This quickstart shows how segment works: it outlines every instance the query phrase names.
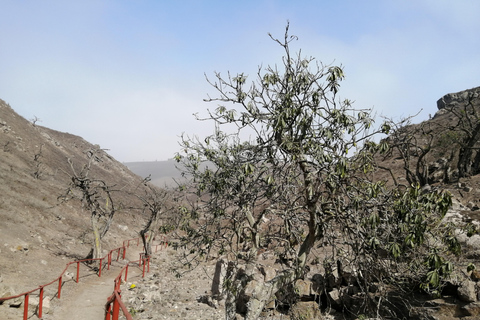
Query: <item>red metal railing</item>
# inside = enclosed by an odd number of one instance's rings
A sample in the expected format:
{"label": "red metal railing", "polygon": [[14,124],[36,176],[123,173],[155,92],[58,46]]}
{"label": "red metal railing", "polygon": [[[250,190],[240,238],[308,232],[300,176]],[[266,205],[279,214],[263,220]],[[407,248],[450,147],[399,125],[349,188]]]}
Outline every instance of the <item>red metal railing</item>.
{"label": "red metal railing", "polygon": [[[42,319],[43,307],[43,300],[44,288],[58,282],[57,298],[60,299],[63,281],[63,277],[68,268],[73,264],[76,264],[76,275],[75,282],[79,283],[80,263],[82,262],[99,260],[98,276],[101,277],[102,270],[104,267],[104,263],[106,260],[107,270],[109,270],[112,262],[112,256],[115,252],[117,254],[116,261],[118,261],[120,256],[120,252],[122,252],[122,259],[125,259],[126,249],[132,241],[136,241],[138,246],[140,242],[140,238],[136,238],[123,241],[123,246],[109,251],[109,253],[102,258],[90,259],[77,260],[69,262],[61,273],[59,277],[48,283],[37,287],[29,291],[13,296],[0,298],[0,303],[9,300],[24,297],[24,308],[23,319],[27,320],[28,316],[29,300],[29,295],[39,290],[39,302],[37,310],[37,317]],[[148,270],[149,268],[149,259],[143,258],[138,261],[140,266],[143,260],[144,266],[142,276],[144,276],[145,270],[145,263],[148,262]],[[168,244],[165,237],[163,235],[161,246],[167,246]],[[157,252],[159,245],[155,245],[155,252]],[[129,263],[126,264],[127,272]],[[123,267],[121,274],[122,274],[125,267]],[[127,274],[125,272],[125,280]],[[124,245],[126,241],[127,245]]]}
{"label": "red metal railing", "polygon": [[[114,288],[113,292],[111,296],[107,298],[107,302],[105,306],[105,320],[119,320],[119,311],[122,310],[123,314],[127,320],[132,320],[132,317],[121,299],[121,291],[120,287],[122,279],[124,273],[124,281],[127,282],[128,268],[130,264],[136,264],[137,260],[126,264],[122,269],[119,274],[114,280]],[[150,257],[143,254],[145,253],[140,253],[140,258],[138,261],[139,266],[141,266],[143,261],[143,268],[142,277],[146,276],[145,275],[145,269],[147,265],[147,272],[149,272],[150,266]],[[155,251],[154,249],[155,254],[159,249],[167,248],[168,244],[167,238],[165,236],[161,236],[160,244],[154,245]],[[126,246],[128,247],[130,240],[128,240]],[[124,244],[125,247],[125,241]]]}

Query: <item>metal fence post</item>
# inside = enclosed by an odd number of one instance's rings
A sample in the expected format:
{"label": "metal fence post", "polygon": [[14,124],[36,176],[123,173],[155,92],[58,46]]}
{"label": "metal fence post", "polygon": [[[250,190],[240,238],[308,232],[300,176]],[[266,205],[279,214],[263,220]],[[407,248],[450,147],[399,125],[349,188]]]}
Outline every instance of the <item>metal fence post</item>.
{"label": "metal fence post", "polygon": [[23,319],[26,320],[27,320],[28,316],[28,311],[29,297],[29,293],[27,293],[26,295],[25,293],[24,304],[24,314]]}
{"label": "metal fence post", "polygon": [[113,303],[113,313],[112,320],[118,320],[119,316],[119,303],[116,295],[115,293],[115,297]]}
{"label": "metal fence post", "polygon": [[61,296],[62,278],[62,274],[59,278],[58,290],[57,297],[59,300]]}
{"label": "metal fence post", "polygon": [[77,265],[77,270],[76,279],[76,283],[79,283],[79,275],[80,263],[78,260]]}
{"label": "metal fence post", "polygon": [[38,318],[42,318],[43,304],[44,287],[40,287],[39,301],[38,310]]}

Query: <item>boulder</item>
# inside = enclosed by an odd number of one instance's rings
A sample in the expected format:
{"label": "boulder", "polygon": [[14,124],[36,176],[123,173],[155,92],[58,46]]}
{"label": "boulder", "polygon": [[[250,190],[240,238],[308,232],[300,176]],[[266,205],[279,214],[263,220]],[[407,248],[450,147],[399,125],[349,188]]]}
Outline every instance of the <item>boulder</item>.
{"label": "boulder", "polygon": [[418,307],[414,307],[410,309],[410,319],[427,320],[444,320],[465,319],[462,317],[467,316],[466,311],[462,309],[461,304],[455,301],[447,301],[444,299],[435,299],[426,302],[424,306]]}
{"label": "boulder", "polygon": [[250,299],[257,288],[257,287],[261,285],[257,280],[250,280],[245,287],[243,292],[241,293],[237,299],[236,304],[237,312],[243,314],[247,313],[248,307],[247,305],[250,300]]}
{"label": "boulder", "polygon": [[480,318],[480,302],[474,302],[466,305],[462,308],[466,313],[468,316],[475,317],[478,319]]}
{"label": "boulder", "polygon": [[277,305],[276,307],[276,299],[274,298],[272,299],[265,305],[265,309],[276,309]]}
{"label": "boulder", "polygon": [[479,282],[480,280],[480,272],[477,270],[473,270],[470,275],[471,280],[477,282]]}
{"label": "boulder", "polygon": [[438,110],[446,109],[444,108],[449,107],[455,107],[467,103],[469,98],[478,99],[480,95],[480,87],[470,89],[466,90],[455,93],[450,93],[445,95],[437,101],[437,106]]}
{"label": "boulder", "polygon": [[269,281],[274,278],[277,274],[277,270],[274,267],[265,265],[266,266],[261,266],[260,269],[261,272],[264,276],[264,282]]}
{"label": "boulder", "polygon": [[[47,296],[43,297],[42,312],[44,314],[48,314],[50,311],[50,302],[51,298]],[[29,298],[29,305],[35,307],[36,312],[38,312],[39,306],[39,297],[31,296]]]}
{"label": "boulder", "polygon": [[330,301],[334,307],[338,307],[342,304],[341,297],[341,293],[339,289],[336,288],[334,289],[328,293],[328,296]]}
{"label": "boulder", "polygon": [[296,281],[294,287],[295,292],[301,297],[299,298],[305,297],[309,297],[312,293],[312,289],[311,291],[312,286],[312,282],[311,281],[299,279],[299,280]]}
{"label": "boulder", "polygon": [[6,297],[13,296],[14,294],[14,292],[12,288],[3,284],[1,285],[0,286],[0,298],[4,298]]}
{"label": "boulder", "polygon": [[[18,297],[18,298],[7,300],[0,304],[15,308],[19,308],[22,304],[24,300],[24,298],[22,297]],[[10,287],[5,285],[0,285],[0,298],[4,298],[16,295],[15,291]]]}
{"label": "boulder", "polygon": [[317,303],[313,301],[304,302],[301,301],[294,304],[290,310],[290,320],[322,320],[324,319]]}
{"label": "boulder", "polygon": [[463,301],[468,302],[473,302],[477,301],[476,284],[474,281],[468,280],[466,280],[462,282],[461,281],[460,285],[457,290],[458,298]]}

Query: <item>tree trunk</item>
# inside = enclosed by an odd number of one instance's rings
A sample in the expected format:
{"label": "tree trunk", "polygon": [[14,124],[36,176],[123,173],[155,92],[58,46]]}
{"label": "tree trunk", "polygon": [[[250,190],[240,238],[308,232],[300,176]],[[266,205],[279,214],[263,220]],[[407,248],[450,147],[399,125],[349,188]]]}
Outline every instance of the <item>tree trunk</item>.
{"label": "tree trunk", "polygon": [[475,175],[479,173],[480,171],[480,151],[477,150],[474,158],[473,165],[473,170],[472,174]]}
{"label": "tree trunk", "polygon": [[103,226],[101,231],[100,234],[100,239],[101,239],[105,236],[108,231],[110,227],[112,222],[113,222],[113,218],[115,211],[112,211],[108,216],[106,219],[105,225]]}
{"label": "tree trunk", "polygon": [[101,246],[101,241],[99,227],[99,216],[93,213],[91,218],[93,233],[94,237],[92,251],[92,258],[95,259],[101,258],[102,251]]}
{"label": "tree trunk", "polygon": [[472,160],[474,145],[479,141],[480,137],[480,124],[477,124],[470,135],[466,138],[459,152],[458,168],[459,172],[459,177],[466,177],[472,175],[472,166],[473,158]]}
{"label": "tree trunk", "polygon": [[151,215],[149,220],[144,228],[140,231],[140,235],[141,235],[144,247],[145,255],[149,257],[152,253],[151,245],[156,233],[158,222],[158,213],[156,213]]}
{"label": "tree trunk", "polygon": [[214,276],[212,282],[211,292],[212,296],[213,299],[220,300],[223,294],[223,290],[221,290],[223,282],[222,275],[222,268],[224,264],[225,263],[223,259],[220,259],[216,262]]}
{"label": "tree trunk", "polygon": [[153,239],[155,235],[154,231],[149,229],[145,229],[140,232],[142,239],[142,240],[144,247],[144,252],[146,256],[150,256],[152,253],[151,244]]}

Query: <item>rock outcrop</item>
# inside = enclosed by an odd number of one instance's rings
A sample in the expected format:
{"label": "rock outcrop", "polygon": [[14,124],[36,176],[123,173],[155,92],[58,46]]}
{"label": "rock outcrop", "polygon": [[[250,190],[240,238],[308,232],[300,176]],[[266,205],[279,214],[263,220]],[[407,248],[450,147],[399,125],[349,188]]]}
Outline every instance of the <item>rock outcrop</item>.
{"label": "rock outcrop", "polygon": [[441,110],[447,107],[453,107],[467,103],[470,98],[474,100],[480,100],[480,87],[476,87],[471,89],[465,90],[455,93],[450,93],[445,95],[437,101],[437,109]]}

